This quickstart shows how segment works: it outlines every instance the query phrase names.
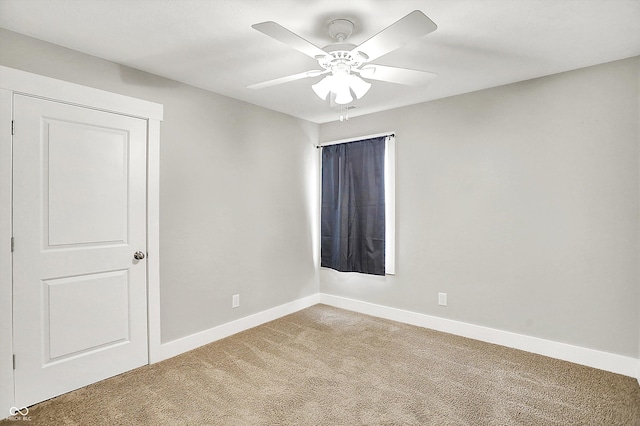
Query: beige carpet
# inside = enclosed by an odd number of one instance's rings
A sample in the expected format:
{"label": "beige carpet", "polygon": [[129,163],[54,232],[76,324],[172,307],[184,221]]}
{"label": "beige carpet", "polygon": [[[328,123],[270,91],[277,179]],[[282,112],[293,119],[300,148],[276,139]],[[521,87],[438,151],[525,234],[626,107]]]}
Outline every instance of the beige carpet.
{"label": "beige carpet", "polygon": [[[354,313],[322,305],[307,309],[157,364],[146,366],[31,407],[29,415],[31,425],[388,425],[640,425],[640,387],[635,379],[524,352]],[[0,423],[15,425],[19,423],[6,421]]]}

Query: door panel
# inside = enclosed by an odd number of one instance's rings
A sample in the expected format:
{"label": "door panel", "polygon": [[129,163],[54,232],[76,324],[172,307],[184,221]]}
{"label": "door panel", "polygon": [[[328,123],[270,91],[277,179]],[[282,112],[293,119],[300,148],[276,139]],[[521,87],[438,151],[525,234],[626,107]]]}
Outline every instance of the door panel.
{"label": "door panel", "polygon": [[[128,270],[48,280],[44,280],[43,299],[45,309],[44,326],[49,338],[49,361],[56,361],[62,358],[97,349],[102,349],[109,345],[115,345],[129,340],[129,302],[128,298],[129,290]],[[68,303],[73,299],[73,304]]]}
{"label": "door panel", "polygon": [[26,406],[143,365],[147,363],[147,330],[146,261],[133,259],[134,252],[146,250],[146,121],[138,119],[16,94],[14,100],[15,133],[13,146],[14,176],[14,303],[15,393],[17,406]]}
{"label": "door panel", "polygon": [[[48,246],[104,242],[127,242],[128,180],[128,133],[122,130],[108,129],[100,129],[82,124],[49,119],[44,119],[46,129],[44,147],[48,173],[44,178],[44,183],[47,187],[48,207],[45,211],[45,225],[48,225]],[[73,188],[71,195],[69,188]]]}

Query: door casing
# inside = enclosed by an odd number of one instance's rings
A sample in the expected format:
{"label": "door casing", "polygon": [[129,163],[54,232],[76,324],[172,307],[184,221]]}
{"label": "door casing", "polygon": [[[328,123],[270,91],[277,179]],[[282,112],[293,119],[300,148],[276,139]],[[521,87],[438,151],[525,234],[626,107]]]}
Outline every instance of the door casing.
{"label": "door casing", "polygon": [[[12,341],[13,329],[12,256],[11,251],[12,229],[12,141],[13,95],[17,93],[144,119],[147,124],[147,235],[147,288],[149,363],[157,362],[160,358],[159,232],[159,139],[160,123],[163,118],[163,106],[159,104],[59,80],[6,67],[0,65],[0,419],[8,417],[14,404],[13,345]],[[15,122],[16,132],[19,124]]]}

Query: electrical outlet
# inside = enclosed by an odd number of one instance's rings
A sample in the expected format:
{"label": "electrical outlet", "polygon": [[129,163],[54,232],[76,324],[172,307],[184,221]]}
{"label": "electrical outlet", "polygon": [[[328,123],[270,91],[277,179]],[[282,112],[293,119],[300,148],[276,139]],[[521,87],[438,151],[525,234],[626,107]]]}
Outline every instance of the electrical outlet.
{"label": "electrical outlet", "polygon": [[443,306],[447,306],[447,293],[438,293],[438,305]]}
{"label": "electrical outlet", "polygon": [[240,303],[240,295],[238,294],[232,296],[232,308],[236,308],[239,307]]}

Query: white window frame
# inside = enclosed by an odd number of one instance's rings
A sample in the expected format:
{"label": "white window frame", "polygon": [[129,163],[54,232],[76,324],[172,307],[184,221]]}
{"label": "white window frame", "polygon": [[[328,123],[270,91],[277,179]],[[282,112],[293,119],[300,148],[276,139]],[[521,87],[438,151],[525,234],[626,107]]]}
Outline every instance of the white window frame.
{"label": "white window frame", "polygon": [[385,275],[395,275],[395,243],[396,233],[395,226],[396,222],[395,218],[396,208],[395,202],[396,194],[396,188],[395,184],[396,178],[396,152],[395,133],[392,133],[385,138],[385,167],[384,171],[385,177]]}
{"label": "white window frame", "polygon": [[[395,132],[391,131],[382,133],[320,143],[318,149],[327,146],[364,140],[378,137],[385,136],[385,155],[384,164],[385,186],[385,275],[395,275],[395,227],[395,194],[396,188],[395,184],[396,176],[396,143]],[[320,184],[322,177],[322,170],[320,170]],[[322,196],[320,191],[320,197]]]}

